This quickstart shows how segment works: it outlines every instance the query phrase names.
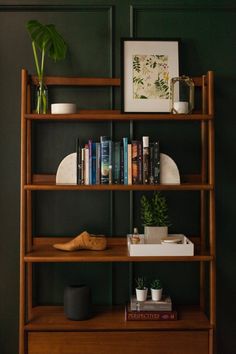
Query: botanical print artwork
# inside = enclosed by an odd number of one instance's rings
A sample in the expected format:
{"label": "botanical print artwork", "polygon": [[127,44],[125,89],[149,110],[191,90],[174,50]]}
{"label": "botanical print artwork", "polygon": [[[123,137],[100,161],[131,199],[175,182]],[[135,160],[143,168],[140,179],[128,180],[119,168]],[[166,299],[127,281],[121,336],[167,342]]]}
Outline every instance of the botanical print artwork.
{"label": "botanical print artwork", "polygon": [[169,78],[168,55],[141,55],[137,54],[132,56],[133,66],[133,99],[169,99],[170,92],[169,91]]}

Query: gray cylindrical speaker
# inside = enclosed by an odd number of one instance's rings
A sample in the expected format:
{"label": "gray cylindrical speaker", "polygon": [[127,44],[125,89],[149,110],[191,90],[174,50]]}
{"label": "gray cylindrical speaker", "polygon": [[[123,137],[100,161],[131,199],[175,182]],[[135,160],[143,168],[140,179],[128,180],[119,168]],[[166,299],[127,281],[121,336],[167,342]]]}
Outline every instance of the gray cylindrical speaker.
{"label": "gray cylindrical speaker", "polygon": [[70,285],[72,286],[67,286],[64,291],[64,311],[67,318],[71,320],[85,320],[90,318],[92,313],[91,308],[91,292],[89,287],[84,285]]}

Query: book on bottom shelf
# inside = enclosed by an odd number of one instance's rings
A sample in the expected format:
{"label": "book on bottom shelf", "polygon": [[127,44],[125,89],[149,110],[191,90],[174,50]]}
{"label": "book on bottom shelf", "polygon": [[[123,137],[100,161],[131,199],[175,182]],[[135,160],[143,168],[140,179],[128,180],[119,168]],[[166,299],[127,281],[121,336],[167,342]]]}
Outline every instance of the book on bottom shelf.
{"label": "book on bottom shelf", "polygon": [[174,310],[170,311],[134,311],[130,309],[130,305],[126,305],[125,310],[125,320],[128,321],[172,321],[177,320],[177,311]]}
{"label": "book on bottom shelf", "polygon": [[166,295],[163,295],[162,299],[159,301],[154,301],[150,298],[149,300],[149,298],[145,301],[137,301],[136,296],[132,296],[130,302],[130,309],[133,311],[172,311],[172,302],[170,296]]}

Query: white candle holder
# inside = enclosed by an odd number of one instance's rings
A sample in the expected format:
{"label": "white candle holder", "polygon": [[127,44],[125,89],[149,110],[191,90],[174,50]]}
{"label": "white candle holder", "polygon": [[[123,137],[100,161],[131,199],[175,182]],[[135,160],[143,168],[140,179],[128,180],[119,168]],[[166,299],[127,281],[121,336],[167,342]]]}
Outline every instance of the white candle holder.
{"label": "white candle holder", "polygon": [[176,77],[171,79],[171,98],[170,102],[171,106],[170,109],[171,113],[178,114],[191,114],[194,108],[194,83],[192,79],[190,77],[186,76],[179,76],[181,77]]}

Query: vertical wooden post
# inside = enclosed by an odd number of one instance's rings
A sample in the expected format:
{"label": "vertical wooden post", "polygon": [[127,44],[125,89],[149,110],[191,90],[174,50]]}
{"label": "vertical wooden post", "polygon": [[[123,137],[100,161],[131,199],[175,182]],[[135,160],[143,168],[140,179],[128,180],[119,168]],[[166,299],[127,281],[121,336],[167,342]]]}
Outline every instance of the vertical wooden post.
{"label": "vertical wooden post", "polygon": [[[215,149],[214,132],[214,125],[212,119],[208,123],[209,155],[209,164],[208,168],[209,172],[209,182],[213,189],[209,193],[209,232],[210,252],[213,257],[213,259],[210,263],[210,322],[213,328],[213,334],[211,337],[212,342],[211,347],[212,354],[214,351],[214,346],[216,314],[216,297],[215,293],[216,285],[216,275],[215,252],[215,192],[214,188],[215,182],[215,157],[214,153]],[[209,71],[208,74],[208,95],[209,99],[208,114],[214,115],[213,83],[213,72]]]}
{"label": "vertical wooden post", "polygon": [[[205,121],[201,121],[201,182],[206,184],[207,178],[207,126]],[[201,241],[200,239],[201,252],[204,252],[206,248],[206,191],[201,191],[200,213],[200,217],[201,219],[200,223]],[[200,306],[203,311],[205,308],[205,262],[200,262]],[[206,81],[206,77],[204,74],[202,77],[202,114],[206,114],[207,102]]]}
{"label": "vertical wooden post", "polygon": [[[27,154],[26,158],[27,164],[27,176],[26,180],[27,184],[32,184],[32,144],[31,140],[32,132],[32,122],[29,120],[27,120],[27,132],[26,136],[27,140],[26,139]],[[27,191],[26,196],[27,197],[26,201],[27,205],[26,209],[27,215],[27,226],[26,243],[26,248],[29,253],[32,249],[32,191]],[[32,318],[32,290],[33,266],[30,262],[27,266],[27,316],[29,320]],[[27,113],[31,113],[31,89],[29,80],[28,79],[27,88]]]}
{"label": "vertical wooden post", "polygon": [[26,129],[27,131],[26,124],[25,115],[27,106],[26,105],[26,89],[28,77],[26,70],[22,70],[21,79],[21,181],[20,200],[21,204],[20,213],[20,300],[19,323],[19,354],[25,354],[24,332],[25,318],[25,271],[26,271],[25,267],[24,258],[26,245],[25,242],[26,228],[27,230],[26,221],[26,193],[24,190],[24,186],[26,183]]}

